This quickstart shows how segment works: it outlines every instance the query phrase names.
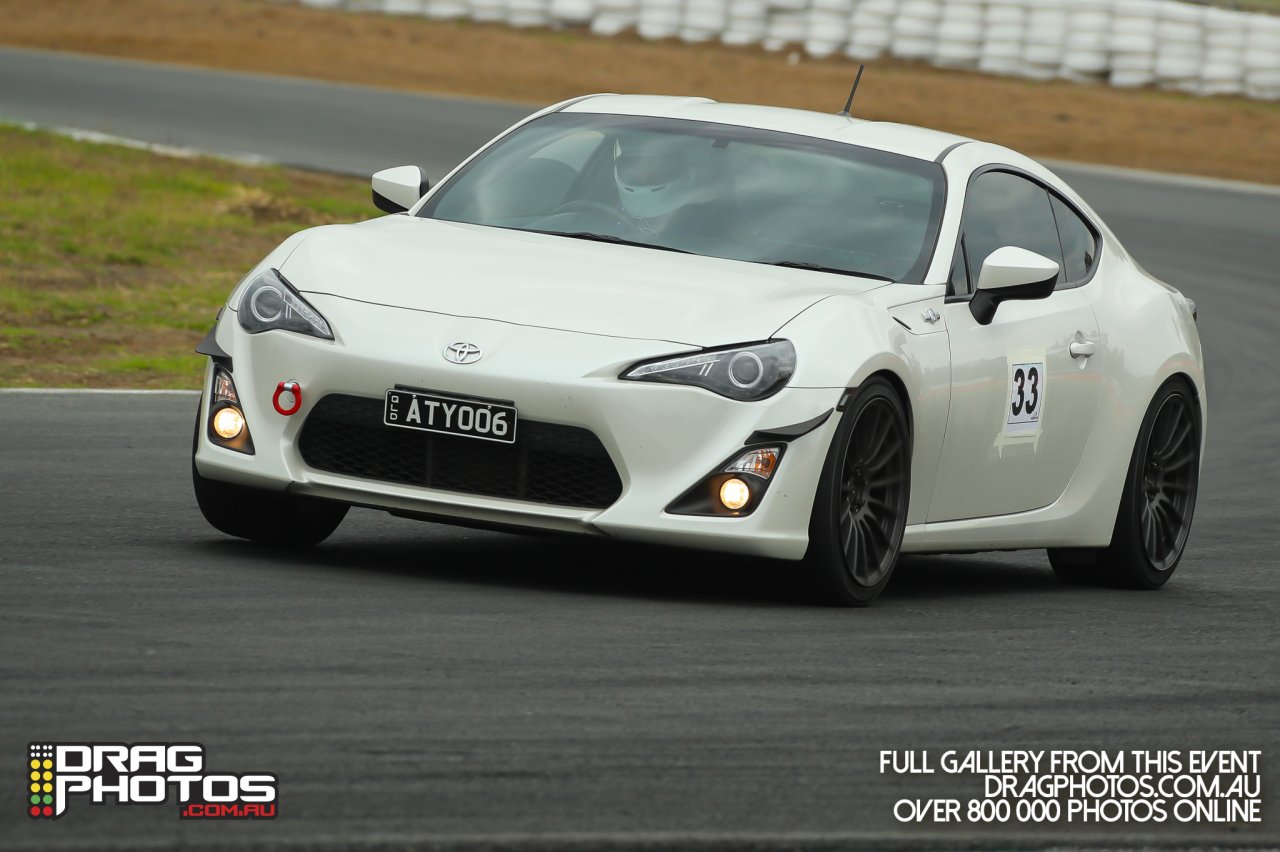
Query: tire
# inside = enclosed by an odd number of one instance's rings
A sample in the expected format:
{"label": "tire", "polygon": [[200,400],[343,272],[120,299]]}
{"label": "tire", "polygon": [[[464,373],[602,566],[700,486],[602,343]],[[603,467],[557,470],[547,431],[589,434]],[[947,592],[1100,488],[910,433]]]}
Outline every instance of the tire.
{"label": "tire", "polygon": [[1159,389],[1143,419],[1128,470],[1109,547],[1096,549],[1050,549],[1048,553],[1052,569],[1066,582],[1104,584],[1136,589],[1155,589],[1164,585],[1173,574],[1185,550],[1197,498],[1201,440],[1201,421],[1197,403],[1187,382],[1181,378],[1169,380]]}
{"label": "tire", "polygon": [[891,384],[875,377],[863,385],[843,415],[820,476],[809,528],[810,543],[804,562],[822,600],[832,605],[865,606],[875,599],[887,585],[896,566],[906,521],[910,485],[911,435],[905,408]]}
{"label": "tire", "polygon": [[[308,547],[318,544],[334,532],[347,514],[349,506],[339,503],[250,487],[206,478],[196,469],[193,449],[192,474],[195,496],[203,516],[213,527],[226,534],[273,546]],[[197,418],[197,440],[201,423]]]}

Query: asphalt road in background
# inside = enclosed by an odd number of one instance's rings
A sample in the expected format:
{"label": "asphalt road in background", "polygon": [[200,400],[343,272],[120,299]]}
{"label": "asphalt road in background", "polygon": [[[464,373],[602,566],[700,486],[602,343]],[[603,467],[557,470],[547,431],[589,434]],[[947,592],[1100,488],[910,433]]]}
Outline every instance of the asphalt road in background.
{"label": "asphalt road in background", "polygon": [[[1276,765],[1280,757],[1277,516],[1280,473],[1280,281],[1280,195],[1087,172],[1069,175],[1145,266],[1198,301],[1210,381],[1210,438],[1190,550],[1170,585],[1155,594],[1072,588],[1056,582],[1042,552],[906,559],[878,604],[860,612],[811,608],[793,595],[790,565],[581,540],[519,537],[422,524],[357,509],[327,544],[308,554],[279,552],[219,536],[200,519],[188,484],[193,395],[0,394],[0,804],[0,847],[203,844],[402,845],[428,843],[685,846],[691,843],[843,846],[1080,843],[1280,844]],[[0,118],[80,127],[158,142],[354,172],[417,161],[435,176],[529,108],[262,77],[0,49]],[[980,797],[975,776],[880,776],[880,748],[1263,749],[1265,804],[1262,825],[922,826],[896,824],[890,810],[899,797]],[[37,823],[22,816],[24,747],[28,741],[202,741],[212,769],[275,772],[281,780],[281,816],[272,823],[179,822],[172,807],[90,808],[76,800],[58,823]]]}

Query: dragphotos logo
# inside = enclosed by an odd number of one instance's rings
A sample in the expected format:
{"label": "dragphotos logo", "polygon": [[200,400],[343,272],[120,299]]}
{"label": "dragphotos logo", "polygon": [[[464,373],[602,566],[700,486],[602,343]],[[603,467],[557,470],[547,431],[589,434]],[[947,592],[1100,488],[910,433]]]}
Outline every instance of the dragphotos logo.
{"label": "dragphotos logo", "polygon": [[148,805],[178,804],[179,818],[270,819],[277,815],[278,779],[270,773],[206,773],[204,745],[197,743],[31,743],[28,748],[26,813],[33,819],[57,819],[63,815],[72,796],[87,799],[89,804]]}

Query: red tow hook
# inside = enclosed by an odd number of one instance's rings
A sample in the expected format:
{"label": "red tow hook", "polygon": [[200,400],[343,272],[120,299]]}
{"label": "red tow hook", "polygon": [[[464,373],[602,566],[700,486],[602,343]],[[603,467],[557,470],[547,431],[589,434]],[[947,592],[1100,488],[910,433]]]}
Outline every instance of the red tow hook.
{"label": "red tow hook", "polygon": [[284,416],[290,416],[298,412],[302,405],[302,395],[301,388],[298,382],[290,380],[291,381],[281,381],[278,385],[272,400],[275,411]]}

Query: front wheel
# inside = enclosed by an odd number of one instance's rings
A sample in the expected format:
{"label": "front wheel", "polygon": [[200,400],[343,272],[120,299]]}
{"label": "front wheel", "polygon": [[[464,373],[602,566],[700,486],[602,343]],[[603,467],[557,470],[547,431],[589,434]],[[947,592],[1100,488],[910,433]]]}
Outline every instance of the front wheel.
{"label": "front wheel", "polygon": [[911,447],[910,432],[905,409],[895,390],[882,379],[872,379],[863,385],[842,418],[820,478],[810,524],[810,544],[804,560],[825,601],[839,605],[863,606],[875,599],[886,586],[896,565],[905,527],[909,498]]}
{"label": "front wheel", "polygon": [[344,504],[261,489],[209,479],[199,473],[192,458],[193,486],[198,505],[204,517],[213,527],[226,534],[265,544],[296,547],[309,547],[323,541],[339,526],[350,508]]}
{"label": "front wheel", "polygon": [[1168,581],[1184,553],[1197,497],[1201,439],[1199,414],[1187,383],[1177,378],[1160,387],[1143,420],[1128,471],[1110,546],[1102,549],[1050,549],[1049,558],[1055,573],[1068,582],[1095,582],[1139,589],[1156,589]]}

